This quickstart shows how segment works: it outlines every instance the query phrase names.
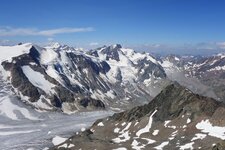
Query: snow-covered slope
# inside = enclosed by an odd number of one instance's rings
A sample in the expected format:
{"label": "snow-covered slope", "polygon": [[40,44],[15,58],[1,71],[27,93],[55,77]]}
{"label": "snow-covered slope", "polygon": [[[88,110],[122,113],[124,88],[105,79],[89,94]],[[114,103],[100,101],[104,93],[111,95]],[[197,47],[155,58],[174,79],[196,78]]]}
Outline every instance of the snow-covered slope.
{"label": "snow-covered slope", "polygon": [[[120,45],[105,46],[94,50],[86,51],[78,50],[68,46],[56,43],[45,47],[29,44],[25,44],[9,47],[0,47],[4,52],[1,58],[2,66],[1,70],[8,79],[12,85],[16,94],[24,101],[41,110],[61,110],[64,112],[69,113],[77,111],[107,108],[107,109],[120,110],[120,108],[126,109],[134,105],[139,105],[147,102],[160,91],[162,82],[159,82],[167,78],[164,70],[158,61],[148,53],[138,53],[131,49],[124,48]],[[16,51],[16,53],[12,53],[12,51]]]}
{"label": "snow-covered slope", "polygon": [[29,51],[32,46],[32,44],[28,43],[22,45],[8,46],[0,46],[1,53],[0,57],[0,61],[10,60],[9,61],[13,58],[11,57],[15,57],[21,55],[25,53],[29,53]]}

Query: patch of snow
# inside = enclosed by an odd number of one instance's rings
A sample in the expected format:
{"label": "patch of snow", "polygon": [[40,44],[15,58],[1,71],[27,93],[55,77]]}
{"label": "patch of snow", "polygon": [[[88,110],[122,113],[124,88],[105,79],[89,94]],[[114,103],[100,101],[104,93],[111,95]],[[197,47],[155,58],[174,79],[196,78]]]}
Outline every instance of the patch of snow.
{"label": "patch of snow", "polygon": [[192,121],[191,120],[189,117],[187,120],[187,124],[188,124]]}
{"label": "patch of snow", "polygon": [[143,128],[136,132],[136,134],[139,138],[141,134],[149,132],[150,129],[152,125],[153,119],[153,115],[158,111],[156,110],[150,115],[148,124]]}
{"label": "patch of snow", "polygon": [[99,126],[104,126],[103,122],[100,122],[96,125]]}
{"label": "patch of snow", "polygon": [[87,129],[83,127],[81,129],[82,133],[83,132]]}
{"label": "patch of snow", "polygon": [[116,138],[112,139],[115,143],[119,143],[128,141],[130,138],[128,129],[129,129],[132,123],[130,121],[125,128],[121,131],[119,133],[120,135]]}
{"label": "patch of snow", "polygon": [[114,131],[114,133],[119,133],[120,129],[121,128],[115,128]]}
{"label": "patch of snow", "polygon": [[132,147],[132,149],[139,150],[146,148],[144,147],[150,144],[152,144],[156,142],[156,141],[151,139],[145,138],[139,138],[142,140],[146,140],[147,142],[148,143],[144,144],[140,142],[139,143],[136,139],[138,138],[136,137],[134,137],[134,139],[131,145]]}
{"label": "patch of snow", "polygon": [[132,123],[130,121],[127,125],[122,131],[123,132],[129,129]]}
{"label": "patch of snow", "polygon": [[180,60],[178,57],[174,57],[175,60],[178,61]]}
{"label": "patch of snow", "polygon": [[192,143],[188,143],[184,145],[178,147],[180,147],[180,150],[188,150],[186,149],[191,150],[195,149],[193,147],[194,142],[190,142]]}
{"label": "patch of snow", "polygon": [[138,122],[135,122],[134,126],[135,126],[140,122],[136,121]]}
{"label": "patch of snow", "polygon": [[156,141],[151,139],[145,138],[141,138],[139,139],[146,140],[148,143],[146,145],[155,143]]}
{"label": "patch of snow", "polygon": [[169,141],[164,141],[166,142],[163,142],[159,145],[155,147],[154,148],[158,150],[163,150],[164,147],[169,144]]}
{"label": "patch of snow", "polygon": [[219,138],[223,140],[225,140],[225,127],[215,126],[214,126],[210,123],[208,119],[206,120],[202,120],[200,123],[196,124],[196,128],[200,130],[202,131],[200,132],[207,133],[208,133],[208,135]]}
{"label": "patch of snow", "polygon": [[125,142],[129,140],[130,140],[129,132],[127,131],[126,131],[121,134],[116,138],[112,139],[115,143],[120,143]]}
{"label": "patch of snow", "polygon": [[32,62],[28,63],[31,65],[38,65],[36,63]]}
{"label": "patch of snow", "polygon": [[178,132],[178,130],[177,130],[173,132],[168,139],[171,140],[173,140],[177,134]]}
{"label": "patch of snow", "polygon": [[66,141],[67,139],[68,138],[64,138],[59,136],[55,136],[52,140],[52,142],[54,145],[58,145]]}
{"label": "patch of snow", "polygon": [[168,120],[164,122],[164,127],[169,128],[176,129],[176,126],[170,125],[171,126],[167,125],[172,121],[170,120]]}
{"label": "patch of snow", "polygon": [[159,131],[160,130],[154,130],[152,134],[153,135],[155,136],[158,135]]}
{"label": "patch of snow", "polygon": [[44,75],[40,73],[35,71],[29,66],[23,66],[21,67],[24,73],[30,82],[35,86],[50,94],[50,93],[54,93],[53,89],[55,86],[55,85],[51,83],[47,80],[45,79]]}
{"label": "patch of snow", "polygon": [[194,135],[196,136],[192,138],[191,141],[194,141],[200,139],[200,140],[204,139],[207,135],[206,134],[198,133]]}
{"label": "patch of snow", "polygon": [[172,120],[168,120],[164,122],[164,127],[168,127],[167,126],[171,121]]}
{"label": "patch of snow", "polygon": [[126,122],[124,122],[121,124],[122,126],[126,125]]}
{"label": "patch of snow", "polygon": [[68,148],[71,148],[76,146],[73,144],[69,144]]}
{"label": "patch of snow", "polygon": [[140,145],[142,143],[140,143],[136,140],[134,139],[131,145],[132,147],[132,149],[139,150],[146,148],[145,147],[145,145],[144,144]]}
{"label": "patch of snow", "polygon": [[57,147],[59,148],[67,148],[67,143],[64,144],[59,146]]}

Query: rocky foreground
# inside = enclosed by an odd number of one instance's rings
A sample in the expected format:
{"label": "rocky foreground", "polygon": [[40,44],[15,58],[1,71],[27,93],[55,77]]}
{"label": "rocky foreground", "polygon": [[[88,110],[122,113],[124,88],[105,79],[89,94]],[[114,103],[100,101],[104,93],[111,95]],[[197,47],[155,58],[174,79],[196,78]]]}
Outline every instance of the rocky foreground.
{"label": "rocky foreground", "polygon": [[189,90],[175,83],[168,86],[148,104],[131,109],[131,110],[116,114],[110,117],[96,121],[91,128],[83,132],[78,133],[59,145],[58,145],[50,149],[54,150],[59,149],[61,150],[66,149],[76,150],[81,149],[85,150],[94,149],[100,150],[113,149],[124,150],[133,149],[137,150],[144,149],[174,149],[172,150],[181,149],[207,149],[220,150],[225,149],[225,105],[211,98],[201,96],[193,93]]}

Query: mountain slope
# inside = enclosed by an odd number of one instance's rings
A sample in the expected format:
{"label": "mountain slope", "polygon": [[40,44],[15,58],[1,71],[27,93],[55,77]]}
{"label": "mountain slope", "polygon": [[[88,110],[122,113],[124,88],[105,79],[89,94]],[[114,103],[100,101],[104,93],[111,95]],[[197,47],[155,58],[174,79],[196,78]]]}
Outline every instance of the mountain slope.
{"label": "mountain slope", "polygon": [[176,83],[168,86],[148,104],[134,108],[130,110],[117,114],[107,118],[96,121],[90,129],[86,131],[73,136],[63,143],[52,149],[80,149],[78,148],[87,149],[96,149],[100,150],[105,148],[110,149],[137,149],[135,150],[144,149],[209,149],[222,147],[224,144],[223,140],[225,139],[225,120],[221,117],[225,112],[225,105],[210,98],[204,97],[193,93],[189,90]]}
{"label": "mountain slope", "polygon": [[225,97],[224,90],[225,92],[225,81],[224,77],[225,69],[224,71],[225,59],[225,55],[221,53],[216,55],[206,57],[200,56],[177,56],[171,55],[166,57],[162,59],[162,65],[167,73],[167,77],[173,81],[177,81],[181,84],[189,88],[196,93],[199,93],[206,96],[212,97],[218,100],[223,101],[224,101]]}

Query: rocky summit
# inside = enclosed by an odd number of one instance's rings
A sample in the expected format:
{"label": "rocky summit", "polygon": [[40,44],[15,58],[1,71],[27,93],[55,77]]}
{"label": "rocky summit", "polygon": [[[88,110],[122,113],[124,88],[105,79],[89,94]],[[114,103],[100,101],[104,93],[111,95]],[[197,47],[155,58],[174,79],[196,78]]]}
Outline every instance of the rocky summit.
{"label": "rocky summit", "polygon": [[73,150],[84,149],[84,150],[89,149],[104,150],[108,149],[121,150],[128,150],[132,149],[137,150],[145,149],[147,150],[154,149],[158,150],[165,149],[171,150],[182,149],[182,150],[187,149],[222,150],[225,148],[225,135],[224,131],[225,121],[224,117],[225,113],[225,106],[224,104],[213,99],[195,94],[187,88],[183,87],[177,83],[173,83],[164,89],[149,103],[145,105],[136,107],[130,110],[115,114],[113,116],[103,119],[98,120],[87,130],[82,132],[78,132],[64,142],[59,145],[55,146],[52,150],[60,149],[59,150],[69,149]]}

